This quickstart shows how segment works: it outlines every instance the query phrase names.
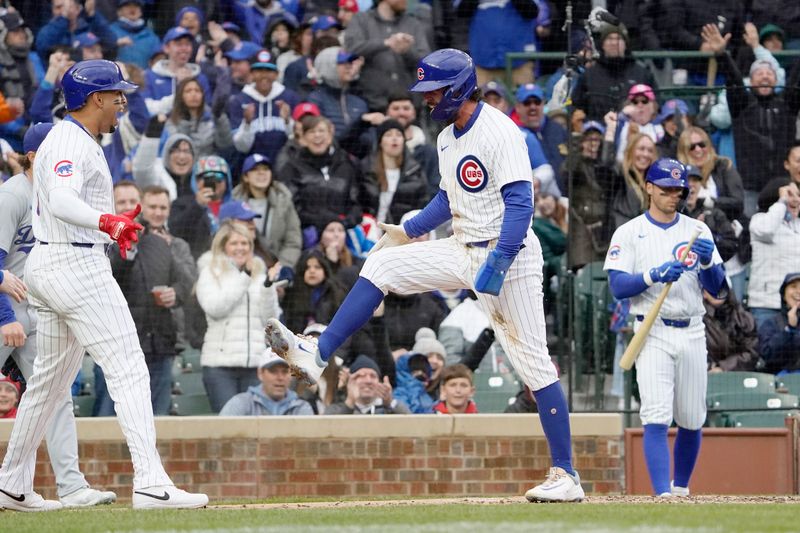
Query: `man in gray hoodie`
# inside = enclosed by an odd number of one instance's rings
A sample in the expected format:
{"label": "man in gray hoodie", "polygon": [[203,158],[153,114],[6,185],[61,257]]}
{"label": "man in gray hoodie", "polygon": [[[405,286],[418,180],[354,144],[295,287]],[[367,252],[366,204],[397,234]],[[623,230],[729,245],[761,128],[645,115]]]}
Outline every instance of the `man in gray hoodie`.
{"label": "man in gray hoodie", "polygon": [[252,386],[245,392],[233,396],[223,407],[219,414],[221,416],[277,416],[284,415],[297,416],[314,414],[311,405],[306,401],[299,398],[295,391],[290,389],[291,377],[289,367],[285,360],[268,350],[265,360],[256,371],[261,384]]}

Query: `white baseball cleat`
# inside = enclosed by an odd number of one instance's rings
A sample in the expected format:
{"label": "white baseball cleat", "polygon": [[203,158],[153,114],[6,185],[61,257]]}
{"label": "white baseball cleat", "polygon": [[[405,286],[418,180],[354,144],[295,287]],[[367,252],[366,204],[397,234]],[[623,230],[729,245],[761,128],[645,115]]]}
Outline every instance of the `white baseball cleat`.
{"label": "white baseball cleat", "polygon": [[207,495],[200,493],[190,493],[170,485],[162,485],[133,490],[132,503],[133,509],[154,509],[177,508],[198,508],[206,506],[209,500]]}
{"label": "white baseball cleat", "polygon": [[89,487],[85,487],[60,498],[60,502],[65,508],[82,507],[88,507],[92,506],[112,503],[116,501],[117,495],[111,491],[102,491]]}
{"label": "white baseball cleat", "polygon": [[686,497],[690,496],[690,493],[688,487],[683,487],[675,486],[673,481],[671,481],[670,486],[670,491],[672,496],[681,497]]}
{"label": "white baseball cleat", "polygon": [[581,485],[579,476],[577,472],[574,476],[569,474],[563,469],[559,467],[551,467],[543,483],[527,491],[525,495],[526,499],[531,502],[579,502],[583,500],[585,495]]}
{"label": "white baseball cleat", "polygon": [[53,500],[45,500],[42,496],[35,492],[17,495],[0,489],[0,508],[24,512],[33,512],[50,511],[62,509],[62,505],[59,501]]}
{"label": "white baseball cleat", "polygon": [[273,318],[268,320],[265,330],[266,342],[276,354],[287,361],[295,375],[311,384],[315,384],[319,379],[322,373],[327,366],[327,362],[321,359],[315,338],[294,334],[277,319]]}

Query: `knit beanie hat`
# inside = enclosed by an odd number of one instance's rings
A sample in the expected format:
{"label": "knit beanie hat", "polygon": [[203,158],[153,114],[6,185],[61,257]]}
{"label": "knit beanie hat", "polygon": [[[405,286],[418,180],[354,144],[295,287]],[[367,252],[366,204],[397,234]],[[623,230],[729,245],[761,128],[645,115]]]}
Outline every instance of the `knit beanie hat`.
{"label": "knit beanie hat", "polygon": [[609,35],[616,33],[620,35],[624,39],[626,46],[630,45],[628,32],[623,23],[618,26],[611,25],[606,23],[601,30],[600,47],[602,44]]}
{"label": "knit beanie hat", "polygon": [[367,356],[362,354],[357,357],[349,367],[350,375],[352,376],[357,372],[362,369],[367,368],[374,370],[377,374],[379,379],[382,377],[380,369],[376,362],[371,358]]}
{"label": "knit beanie hat", "polygon": [[396,120],[392,119],[388,119],[381,123],[377,128],[377,137],[379,144],[384,134],[385,134],[389,131],[395,129],[399,131],[404,136],[404,129],[402,125]]}
{"label": "knit beanie hat", "polygon": [[433,330],[424,326],[418,330],[415,335],[415,343],[413,346],[412,351],[424,354],[426,355],[432,353],[439,354],[444,360],[446,357],[446,351],[442,343],[438,341]]}

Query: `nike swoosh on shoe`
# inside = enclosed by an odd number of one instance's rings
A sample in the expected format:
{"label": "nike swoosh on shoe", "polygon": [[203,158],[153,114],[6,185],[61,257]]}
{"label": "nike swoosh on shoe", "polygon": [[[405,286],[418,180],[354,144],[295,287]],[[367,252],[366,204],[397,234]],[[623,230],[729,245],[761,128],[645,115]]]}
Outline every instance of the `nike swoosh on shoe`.
{"label": "nike swoosh on shoe", "polygon": [[6,495],[10,498],[18,502],[24,502],[25,500],[25,495],[23,494],[16,496],[4,490],[0,489],[0,493],[1,492]]}
{"label": "nike swoosh on shoe", "polygon": [[153,494],[140,491],[134,491],[138,494],[156,499],[158,500],[165,501],[169,500],[170,498],[169,494],[165,491],[164,492],[163,496],[160,496],[156,494]]}

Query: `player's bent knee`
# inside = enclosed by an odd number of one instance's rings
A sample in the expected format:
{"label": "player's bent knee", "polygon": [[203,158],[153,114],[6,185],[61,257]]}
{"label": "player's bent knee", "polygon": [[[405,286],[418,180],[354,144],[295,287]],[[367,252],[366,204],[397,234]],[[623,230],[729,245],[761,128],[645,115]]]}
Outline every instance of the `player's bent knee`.
{"label": "player's bent knee", "polygon": [[685,429],[694,431],[702,428],[704,424],[706,419],[706,415],[705,410],[701,416],[694,416],[690,418],[681,419],[681,417],[676,416],[675,421],[676,425],[680,427]]}
{"label": "player's bent knee", "polygon": [[663,410],[640,409],[640,417],[643,424],[658,424],[670,426],[673,420],[673,415],[671,411]]}
{"label": "player's bent knee", "polygon": [[359,274],[359,276],[369,281],[385,294],[389,291],[393,289],[392,284],[392,280],[391,269],[386,266],[382,259],[384,250],[380,250],[378,253],[368,256]]}

